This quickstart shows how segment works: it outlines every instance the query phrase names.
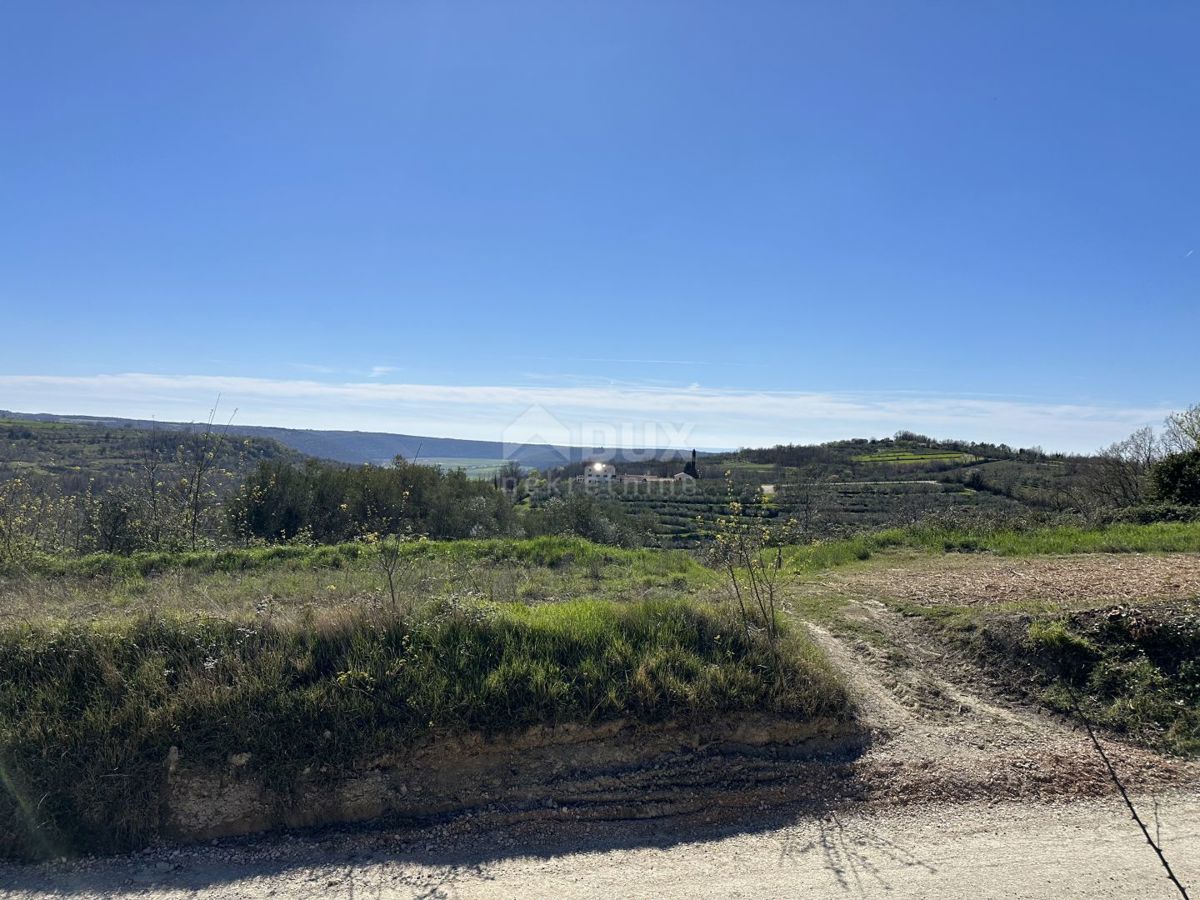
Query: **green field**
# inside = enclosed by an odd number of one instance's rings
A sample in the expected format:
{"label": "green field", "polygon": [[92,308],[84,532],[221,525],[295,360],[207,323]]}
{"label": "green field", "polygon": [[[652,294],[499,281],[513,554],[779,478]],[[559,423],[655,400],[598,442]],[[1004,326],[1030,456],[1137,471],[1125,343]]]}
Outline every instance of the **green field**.
{"label": "green field", "polygon": [[447,472],[459,469],[464,470],[470,477],[480,479],[491,479],[500,473],[504,466],[508,464],[506,460],[498,458],[463,458],[441,457],[422,457],[415,461],[423,465],[435,466]]}
{"label": "green field", "polygon": [[868,463],[909,464],[925,464],[933,462],[948,462],[962,464],[967,464],[981,459],[968,453],[937,451],[922,452],[916,451],[892,450],[881,450],[874,453],[856,455],[852,457],[853,461]]}

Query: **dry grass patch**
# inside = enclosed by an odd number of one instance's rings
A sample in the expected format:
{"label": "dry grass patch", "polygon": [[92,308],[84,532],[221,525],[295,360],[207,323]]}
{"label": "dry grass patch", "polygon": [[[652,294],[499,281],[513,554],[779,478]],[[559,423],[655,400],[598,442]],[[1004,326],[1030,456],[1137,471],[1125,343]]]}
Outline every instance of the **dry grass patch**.
{"label": "dry grass patch", "polygon": [[1200,599],[1200,554],[1090,554],[1057,557],[1025,558],[964,555],[908,560],[902,563],[857,568],[829,575],[828,584],[855,596],[935,606],[985,606],[1042,601],[1067,607],[1096,606],[1135,602]]}

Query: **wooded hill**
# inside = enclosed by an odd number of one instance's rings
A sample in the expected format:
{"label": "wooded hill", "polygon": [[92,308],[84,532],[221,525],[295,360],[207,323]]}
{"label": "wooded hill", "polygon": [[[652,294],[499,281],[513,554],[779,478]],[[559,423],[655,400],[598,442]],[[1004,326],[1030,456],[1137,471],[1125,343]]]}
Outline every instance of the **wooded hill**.
{"label": "wooded hill", "polygon": [[[224,430],[239,437],[276,442],[306,456],[353,464],[389,464],[397,455],[418,463],[424,459],[440,460],[444,469],[447,462],[455,460],[494,460],[498,465],[511,459],[528,468],[543,469],[585,459],[591,451],[578,447],[532,443],[514,447],[499,441],[468,440],[397,433],[282,428],[248,425],[231,422]],[[112,430],[119,429],[181,431],[195,431],[196,423],[161,422],[113,417],[74,416],[23,413],[0,410],[0,419],[91,426]],[[645,458],[643,452],[617,450],[614,457],[619,461]],[[663,450],[658,453],[659,458],[679,458],[683,450]]]}
{"label": "wooded hill", "polygon": [[146,468],[181,463],[202,452],[212,452],[209,469],[222,472],[225,480],[239,481],[265,460],[299,461],[303,456],[273,439],[226,434],[221,427],[196,426],[189,428],[139,427],[4,418],[0,413],[0,481],[18,477],[40,481],[52,480],[68,493],[83,492],[90,485],[98,491],[143,474]]}

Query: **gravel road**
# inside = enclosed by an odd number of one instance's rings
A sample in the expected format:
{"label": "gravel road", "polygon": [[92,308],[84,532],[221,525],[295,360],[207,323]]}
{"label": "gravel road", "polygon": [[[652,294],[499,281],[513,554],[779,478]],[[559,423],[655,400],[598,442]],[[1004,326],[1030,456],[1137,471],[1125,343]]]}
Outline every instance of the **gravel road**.
{"label": "gravel road", "polygon": [[[440,836],[426,851],[421,834],[376,829],[292,838],[276,838],[51,866],[0,870],[0,896],[15,898],[68,896],[143,898],[323,898],[513,898],[638,897],[1169,898],[1177,895],[1122,806],[1109,799],[1065,803],[933,804],[883,811],[866,807],[829,812],[793,811],[751,828],[713,830],[683,822],[519,827],[459,838]],[[1200,795],[1175,794],[1158,802],[1162,841],[1184,882],[1200,889]]]}

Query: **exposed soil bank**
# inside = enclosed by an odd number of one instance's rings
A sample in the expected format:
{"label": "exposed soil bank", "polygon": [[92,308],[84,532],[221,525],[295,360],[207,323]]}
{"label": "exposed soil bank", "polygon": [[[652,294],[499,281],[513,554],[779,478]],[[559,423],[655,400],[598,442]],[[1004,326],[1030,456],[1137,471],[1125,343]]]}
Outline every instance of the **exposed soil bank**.
{"label": "exposed soil bank", "polygon": [[712,802],[715,794],[797,778],[805,770],[804,761],[843,762],[859,754],[867,738],[852,724],[827,721],[805,724],[762,715],[742,715],[702,725],[661,724],[652,726],[620,721],[591,726],[536,727],[518,736],[487,738],[477,736],[431,739],[397,754],[363,761],[337,770],[305,770],[280,789],[251,774],[246,755],[231,755],[227,769],[219,772],[190,767],[185,753],[173,751],[168,762],[162,814],[162,833],[184,841],[243,835],[278,828],[364,821],[389,816],[405,820],[432,820],[476,812],[512,816],[523,811],[570,806],[578,817],[643,818],[691,812]]}

